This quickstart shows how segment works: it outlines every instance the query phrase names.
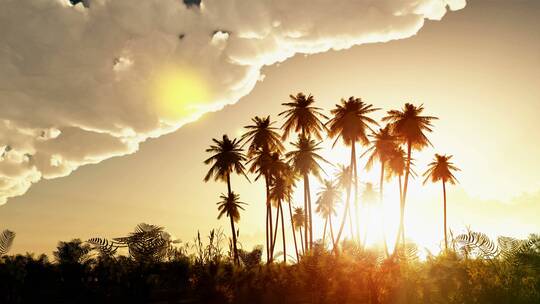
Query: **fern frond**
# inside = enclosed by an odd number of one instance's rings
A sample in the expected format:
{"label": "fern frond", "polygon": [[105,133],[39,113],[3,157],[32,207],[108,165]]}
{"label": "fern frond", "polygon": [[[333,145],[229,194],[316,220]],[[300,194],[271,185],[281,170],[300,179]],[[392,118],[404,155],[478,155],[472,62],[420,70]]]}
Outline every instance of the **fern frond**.
{"label": "fern frond", "polygon": [[16,234],[12,231],[5,229],[0,235],[0,256],[6,254],[10,249],[13,243]]}

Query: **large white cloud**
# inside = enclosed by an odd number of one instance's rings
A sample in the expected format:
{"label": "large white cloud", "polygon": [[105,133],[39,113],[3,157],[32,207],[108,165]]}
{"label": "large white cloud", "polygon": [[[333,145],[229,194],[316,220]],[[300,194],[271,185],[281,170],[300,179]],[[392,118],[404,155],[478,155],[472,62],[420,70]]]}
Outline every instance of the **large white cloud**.
{"label": "large white cloud", "polygon": [[416,34],[426,19],[440,20],[449,8],[455,10],[465,7],[465,0],[205,0],[199,5],[186,5],[179,0],[86,0],[74,6],[67,0],[0,0],[0,204],[10,197],[20,195],[41,178],[53,178],[67,175],[79,166],[134,152],[143,140],[173,131],[205,112],[217,110],[249,93],[260,77],[260,67],[282,61],[298,53],[310,54],[335,49],[343,49],[360,44],[406,38]]}

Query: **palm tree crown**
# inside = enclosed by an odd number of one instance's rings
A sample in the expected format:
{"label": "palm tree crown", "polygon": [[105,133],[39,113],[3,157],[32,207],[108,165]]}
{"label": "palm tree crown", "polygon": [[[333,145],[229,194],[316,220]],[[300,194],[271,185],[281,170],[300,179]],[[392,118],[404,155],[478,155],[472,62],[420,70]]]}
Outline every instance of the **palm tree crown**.
{"label": "palm tree crown", "polygon": [[322,149],[318,146],[322,143],[321,142],[317,142],[304,136],[300,136],[296,142],[292,144],[295,150],[289,152],[285,155],[289,163],[296,171],[302,175],[307,175],[311,173],[316,177],[320,177],[320,172],[324,171],[318,162],[320,161],[328,163],[324,158],[316,152]]}
{"label": "palm tree crown", "polygon": [[379,160],[381,163],[385,163],[390,157],[397,147],[396,146],[396,142],[397,138],[391,132],[390,125],[387,124],[384,128],[379,129],[379,131],[369,135],[372,138],[371,142],[371,146],[365,151],[363,155],[371,152],[368,161],[366,165],[366,170],[369,170],[374,164],[375,160]]}
{"label": "palm tree crown", "polygon": [[222,216],[225,215],[230,218],[236,223],[240,220],[240,211],[245,209],[241,206],[247,204],[238,200],[240,199],[238,194],[232,192],[227,195],[222,193],[220,197],[221,201],[217,202],[219,214],[218,215],[218,219],[221,219]]}
{"label": "palm tree crown", "polygon": [[282,126],[283,132],[283,140],[287,139],[293,129],[296,133],[300,133],[305,136],[313,136],[317,139],[322,139],[321,132],[326,129],[321,119],[329,119],[322,112],[322,108],[314,107],[312,105],[315,101],[312,95],[307,96],[301,92],[296,95],[289,95],[292,101],[287,103],[281,103],[285,106],[290,108],[278,114],[279,116],[283,115],[286,120]]}
{"label": "palm tree crown", "polygon": [[373,119],[366,115],[378,110],[378,108],[373,108],[373,105],[364,103],[361,99],[352,96],[347,99],[342,99],[340,104],[336,104],[336,107],[330,112],[335,116],[326,123],[329,129],[329,136],[332,138],[337,137],[334,143],[335,144],[339,138],[342,138],[345,144],[349,146],[356,142],[364,144],[368,144],[368,139],[366,134],[366,130],[372,130],[370,125],[378,125],[378,123]]}
{"label": "palm tree crown", "polygon": [[295,229],[299,229],[305,226],[305,216],[303,208],[299,207],[295,207],[294,210],[293,220]]}
{"label": "palm tree crown", "polygon": [[336,183],[330,180],[325,180],[322,189],[317,193],[318,197],[316,203],[317,205],[316,212],[320,214],[324,218],[331,216],[336,214],[336,205],[340,202],[341,198],[341,194]]}
{"label": "palm tree crown", "polygon": [[434,183],[439,181],[443,181],[445,183],[456,184],[457,180],[453,174],[453,171],[461,171],[450,161],[453,155],[443,155],[435,154],[434,160],[427,166],[429,166],[427,170],[423,175],[425,177],[424,184],[430,180]]}
{"label": "palm tree crown", "polygon": [[243,151],[236,139],[231,140],[227,135],[223,135],[223,140],[213,139],[214,145],[211,145],[205,152],[214,153],[212,156],[204,161],[205,164],[213,164],[204,178],[205,182],[209,181],[213,176],[215,180],[227,181],[227,176],[233,172],[244,175],[247,179],[245,172],[245,168],[243,164],[246,158],[242,151]]}
{"label": "palm tree crown", "polygon": [[429,116],[420,116],[424,109],[423,105],[417,106],[406,102],[402,110],[391,110],[387,112],[388,115],[381,119],[390,123],[394,135],[396,135],[401,142],[410,144],[413,149],[421,149],[426,146],[431,144],[424,132],[432,132],[432,121],[438,119],[437,117]]}
{"label": "palm tree crown", "polygon": [[271,121],[270,116],[264,117],[262,118],[257,116],[252,119],[253,125],[250,125],[243,127],[248,130],[241,137],[240,141],[243,142],[249,143],[249,146],[247,156],[251,157],[259,150],[278,152],[281,153],[284,149],[282,142],[281,142],[279,133],[277,132],[278,128],[271,126],[275,123]]}

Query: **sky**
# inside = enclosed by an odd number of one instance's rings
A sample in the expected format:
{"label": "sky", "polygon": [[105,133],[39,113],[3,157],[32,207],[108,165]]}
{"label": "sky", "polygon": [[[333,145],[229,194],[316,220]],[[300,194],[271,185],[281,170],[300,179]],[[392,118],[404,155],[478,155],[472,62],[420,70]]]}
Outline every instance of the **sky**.
{"label": "sky", "polygon": [[[174,236],[190,242],[199,230],[204,233],[214,227],[222,227],[228,233],[226,220],[217,220],[216,200],[227,187],[221,183],[204,183],[206,147],[224,133],[238,137],[252,116],[271,115],[275,120],[289,94],[300,92],[313,93],[319,106],[329,111],[341,98],[354,95],[383,109],[373,116],[380,119],[387,110],[401,107],[404,102],[423,103],[427,114],[439,117],[430,138],[435,146],[415,155],[420,173],[435,153],[448,153],[462,170],[457,176],[461,183],[448,189],[448,219],[451,230],[461,232],[468,227],[494,235],[524,236],[539,231],[540,215],[540,137],[534,135],[539,123],[536,117],[540,111],[540,26],[538,1],[477,0],[468,2],[465,8],[447,13],[440,21],[396,20],[375,14],[353,13],[348,17],[373,16],[373,27],[340,20],[339,15],[352,9],[342,0],[318,27],[304,25],[313,17],[302,16],[298,24],[282,19],[284,31],[274,32],[256,22],[233,22],[232,15],[212,15],[204,22],[184,12],[185,39],[194,35],[190,45],[196,45],[203,35],[195,24],[214,30],[218,20],[228,26],[212,34],[213,49],[195,48],[170,56],[167,48],[174,49],[166,35],[148,45],[149,40],[132,41],[125,53],[108,58],[112,72],[90,65],[79,66],[81,52],[90,63],[100,62],[102,53],[118,48],[116,41],[94,29],[104,48],[97,48],[94,41],[80,47],[68,39],[49,42],[64,45],[66,52],[29,60],[32,50],[23,48],[25,42],[38,41],[23,29],[8,38],[8,48],[1,48],[0,66],[10,67],[11,78],[0,78],[0,117],[4,123],[0,137],[13,147],[1,164],[3,196],[8,202],[0,207],[0,229],[8,228],[18,233],[12,252],[51,252],[58,241],[78,238],[123,236],[140,222],[162,225]],[[406,222],[409,237],[423,246],[436,249],[442,237],[442,201],[440,185],[421,185],[421,179],[412,180]],[[232,186],[248,204],[239,224],[241,244],[247,248],[264,242],[264,185],[260,182],[248,182],[235,175]],[[194,110],[163,102],[151,109],[143,98],[124,100],[137,93],[149,70],[156,75],[158,84],[149,94],[159,100],[190,98],[205,100],[203,107]],[[178,25],[171,21],[159,26],[152,25],[155,15],[144,19],[140,28],[119,30],[116,37],[162,33]],[[395,182],[390,182],[385,188],[388,230],[393,231],[396,215]],[[276,41],[257,44],[234,41],[224,47],[219,46],[247,26],[251,31],[242,32],[246,40],[266,40],[250,37],[270,30]],[[151,60],[166,55],[173,59],[197,63],[181,75]],[[348,162],[348,150],[326,144],[323,154],[333,162]],[[71,31],[53,26],[49,29],[73,36],[87,31],[90,26],[63,14],[67,24],[76,24]],[[124,16],[120,6],[107,8],[128,20],[141,12],[135,9]],[[377,182],[377,172],[360,172],[362,182]],[[22,168],[22,157],[31,151],[36,165]],[[442,17],[435,9],[421,8],[426,16],[436,20]],[[33,45],[43,52],[51,49],[42,41]],[[192,83],[184,90],[170,89],[178,83]],[[214,48],[224,52],[236,61],[223,60]],[[385,1],[381,13],[390,8],[399,1]],[[193,92],[189,89],[203,84],[211,89]],[[367,44],[362,43],[408,37],[407,39]],[[19,62],[13,53],[27,51]],[[81,95],[86,85],[97,90]],[[219,11],[209,0],[206,9]],[[88,20],[105,18],[97,13]],[[0,23],[11,17],[0,14]],[[243,9],[231,10],[241,17]],[[372,222],[369,227],[376,231],[377,222]],[[25,11],[13,5],[12,12]],[[267,12],[270,7],[260,6],[261,12]],[[319,1],[322,12],[327,2]],[[209,109],[217,111],[198,116]],[[47,131],[36,136],[37,130]]]}

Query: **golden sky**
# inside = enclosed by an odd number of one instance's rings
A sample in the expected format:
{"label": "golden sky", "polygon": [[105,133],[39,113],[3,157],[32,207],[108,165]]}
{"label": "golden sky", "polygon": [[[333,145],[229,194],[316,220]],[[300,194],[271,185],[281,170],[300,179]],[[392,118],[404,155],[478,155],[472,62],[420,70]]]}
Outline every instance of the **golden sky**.
{"label": "golden sky", "polygon": [[[385,110],[401,107],[404,102],[423,103],[427,114],[440,117],[430,138],[434,146],[417,155],[418,172],[422,172],[434,153],[453,154],[455,164],[463,170],[457,176],[461,184],[448,189],[448,220],[451,229],[459,232],[468,227],[495,235],[522,236],[540,231],[540,138],[535,131],[539,128],[540,98],[540,3],[536,1],[478,1],[469,2],[465,9],[450,13],[440,22],[427,22],[418,35],[408,39],[360,46],[347,50],[308,56],[297,56],[278,65],[262,69],[265,77],[248,96],[216,113],[208,114],[173,133],[143,143],[138,153],[83,167],[67,177],[39,182],[21,197],[14,198],[0,208],[0,228],[8,228],[18,233],[12,252],[51,252],[57,241],[78,237],[84,239],[95,236],[112,237],[124,235],[140,222],[162,225],[171,233],[185,241],[191,241],[198,229],[202,232],[221,225],[228,234],[226,220],[218,221],[215,203],[226,188],[225,184],[201,182],[207,168],[201,163],[207,156],[204,151],[213,136],[218,138],[224,133],[237,136],[254,115],[271,115],[274,119],[290,93],[302,92],[314,94],[319,106],[327,111],[343,97],[354,95]],[[426,247],[435,248],[442,237],[442,202],[440,185],[421,186],[421,180],[412,180],[406,223],[409,236]],[[248,183],[239,177],[233,177],[233,187],[249,205],[240,222],[240,242],[246,247],[264,243],[264,192],[262,182]],[[347,151],[339,147],[323,152],[331,161],[348,162]],[[361,181],[377,183],[377,172],[361,172]],[[391,182],[385,189],[398,189]],[[374,115],[379,118],[385,114],[381,111]]]}

